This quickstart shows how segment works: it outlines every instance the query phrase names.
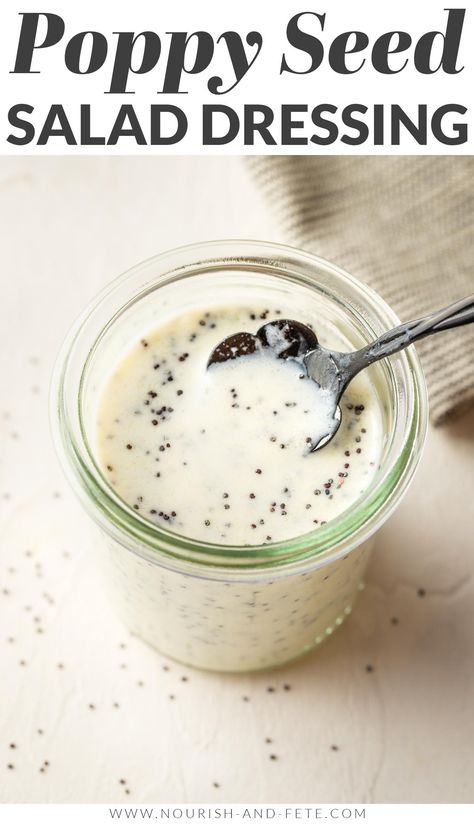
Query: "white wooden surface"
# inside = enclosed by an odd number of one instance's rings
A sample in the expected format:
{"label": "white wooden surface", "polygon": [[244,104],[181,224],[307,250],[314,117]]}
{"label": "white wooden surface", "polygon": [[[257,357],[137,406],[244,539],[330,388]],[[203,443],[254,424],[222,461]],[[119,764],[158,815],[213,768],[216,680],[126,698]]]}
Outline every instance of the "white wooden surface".
{"label": "white wooden surface", "polygon": [[63,480],[50,443],[47,414],[48,383],[54,356],[70,322],[101,286],[135,262],[176,244],[237,235],[284,241],[240,159],[186,159],[0,159],[1,362],[0,419],[0,801],[62,801],[409,802],[473,801],[474,590],[473,571],[474,413],[442,430],[431,432],[421,469],[404,503],[382,533],[366,589],[352,618],[323,649],[292,667],[266,674],[234,677],[199,673],[169,662],[127,634],[105,601],[88,542],[85,518]]}

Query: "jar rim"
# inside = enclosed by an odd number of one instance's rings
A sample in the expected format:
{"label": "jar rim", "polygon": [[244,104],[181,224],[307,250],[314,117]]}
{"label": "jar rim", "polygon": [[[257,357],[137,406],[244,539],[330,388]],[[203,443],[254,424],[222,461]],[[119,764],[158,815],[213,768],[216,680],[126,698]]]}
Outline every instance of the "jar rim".
{"label": "jar rim", "polygon": [[[90,514],[103,530],[130,550],[154,563],[188,568],[194,571],[197,565],[208,570],[224,567],[228,570],[267,568],[301,569],[326,564],[344,555],[370,537],[392,513],[408,486],[418,463],[427,430],[428,407],[426,387],[418,356],[412,347],[396,356],[404,382],[404,392],[410,403],[410,415],[401,420],[400,411],[396,408],[392,432],[400,435],[396,453],[369,494],[356,502],[326,524],[294,538],[268,544],[235,546],[209,543],[183,536],[153,523],[139,514],[114,492],[96,462],[85,435],[81,413],[84,378],[88,364],[104,333],[131,302],[126,300],[107,320],[93,341],[84,342],[87,354],[76,375],[77,399],[68,404],[68,382],[72,362],[87,324],[122,287],[151,269],[162,266],[164,273],[151,279],[134,296],[135,301],[142,298],[146,290],[209,270],[210,266],[222,269],[235,268],[245,263],[246,268],[262,266],[273,275],[283,272],[288,264],[323,270],[338,282],[349,286],[386,329],[399,324],[399,318],[375,291],[336,265],[314,254],[288,245],[263,241],[230,239],[203,242],[178,247],[149,258],[121,274],[99,292],[76,320],[64,342],[57,359],[52,381],[50,410],[53,436],[63,468]],[[300,270],[299,275],[306,286],[315,288],[317,282],[307,274],[304,278]]]}

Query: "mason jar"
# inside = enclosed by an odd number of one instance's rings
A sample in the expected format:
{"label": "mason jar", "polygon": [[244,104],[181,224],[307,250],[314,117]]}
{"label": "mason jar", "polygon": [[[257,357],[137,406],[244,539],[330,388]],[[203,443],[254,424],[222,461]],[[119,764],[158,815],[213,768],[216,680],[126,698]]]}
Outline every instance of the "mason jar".
{"label": "mason jar", "polygon": [[98,530],[94,544],[109,595],[129,630],[165,654],[194,667],[223,671],[241,671],[272,667],[300,656],[326,641],[351,612],[379,529],[398,505],[417,466],[427,427],[427,394],[421,368],[413,347],[369,367],[383,418],[384,437],[380,461],[369,487],[343,513],[309,533],[288,540],[257,546],[227,546],[197,541],[150,522],[116,494],[99,467],[95,442],[98,404],[102,389],[124,352],[148,331],[189,310],[229,305],[245,298],[256,304],[275,298],[288,317],[313,316],[335,326],[352,348],[359,348],[400,322],[392,310],[376,293],[337,266],[304,251],[277,244],[251,241],[216,241],[179,248],[147,260],[119,277],[98,296],[71,329],[58,360],[52,387],[52,416],[56,445],[67,474]]}

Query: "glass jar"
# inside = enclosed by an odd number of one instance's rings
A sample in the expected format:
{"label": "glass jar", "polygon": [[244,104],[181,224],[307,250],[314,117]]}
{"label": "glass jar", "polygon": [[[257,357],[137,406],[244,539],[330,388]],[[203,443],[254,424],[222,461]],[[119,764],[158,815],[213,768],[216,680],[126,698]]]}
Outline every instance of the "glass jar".
{"label": "glass jar", "polygon": [[375,533],[399,503],[418,463],[427,425],[427,395],[419,362],[413,347],[370,367],[383,414],[385,438],[380,464],[369,487],[352,506],[331,521],[295,539],[259,546],[234,547],[197,542],[149,522],[117,496],[98,466],[94,445],[97,405],[103,385],[128,346],[168,318],[193,308],[207,308],[242,299],[243,294],[256,303],[276,297],[288,317],[298,317],[298,308],[321,313],[344,334],[350,347],[358,348],[398,323],[397,317],[376,293],[336,266],[303,251],[282,245],[250,241],[217,241],[180,248],[152,258],[121,276],[100,294],[72,328],[58,361],[52,387],[52,417],[56,443],[68,476],[103,536],[98,545],[110,594],[129,629],[162,652],[189,665],[213,670],[238,671],[271,667],[297,657],[325,641],[351,612],[372,549]]}

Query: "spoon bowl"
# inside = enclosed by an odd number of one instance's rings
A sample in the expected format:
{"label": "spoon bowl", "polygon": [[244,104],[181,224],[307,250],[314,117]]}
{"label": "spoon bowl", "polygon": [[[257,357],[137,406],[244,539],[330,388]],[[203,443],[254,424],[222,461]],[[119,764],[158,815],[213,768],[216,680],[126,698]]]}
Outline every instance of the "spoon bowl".
{"label": "spoon bowl", "polygon": [[297,362],[304,371],[307,377],[314,381],[325,395],[329,410],[334,412],[326,433],[311,445],[311,453],[325,447],[334,437],[342,420],[340,401],[347,386],[360,371],[375,362],[400,351],[416,341],[432,334],[474,322],[474,294],[426,317],[405,323],[385,333],[367,346],[353,352],[337,352],[322,347],[312,327],[291,319],[280,319],[268,322],[257,330],[256,334],[239,332],[221,341],[212,352],[208,360],[207,367],[245,356],[265,351],[278,358]]}

